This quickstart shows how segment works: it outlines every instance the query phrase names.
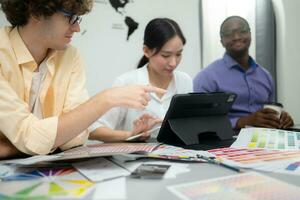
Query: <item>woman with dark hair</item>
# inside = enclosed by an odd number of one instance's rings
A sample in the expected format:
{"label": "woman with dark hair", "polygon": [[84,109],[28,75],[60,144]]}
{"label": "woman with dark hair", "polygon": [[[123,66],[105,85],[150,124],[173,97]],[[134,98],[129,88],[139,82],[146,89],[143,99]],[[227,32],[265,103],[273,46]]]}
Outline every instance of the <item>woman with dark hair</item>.
{"label": "woman with dark hair", "polygon": [[57,0],[53,1],[43,0],[0,0],[1,7],[12,26],[0,29],[0,118],[0,159],[25,155],[47,154],[58,148],[65,149],[84,144],[89,134],[88,127],[102,115],[113,107],[120,106],[144,109],[150,99],[148,92],[164,92],[164,90],[150,86],[137,86],[117,87],[105,90],[88,99],[85,82],[84,64],[77,50],[69,44],[72,38],[73,34],[80,31],[81,16],[92,9],[92,0]]}
{"label": "woman with dark hair", "polygon": [[[166,90],[166,94],[150,93],[151,100],[144,111],[140,111],[124,108],[115,108],[109,111],[94,124],[95,131],[90,135],[90,139],[97,139],[105,142],[120,141],[124,140],[129,137],[143,132],[141,140],[147,139],[149,135],[146,131],[162,120],[169,106],[172,96],[179,93],[187,93],[192,91],[192,79],[185,73],[175,70],[180,62],[182,57],[183,47],[186,41],[181,30],[176,22],[167,18],[157,18],[150,21],[145,28],[144,37],[144,43],[143,50],[144,54],[139,63],[137,69],[126,73],[118,77],[113,84],[116,86],[122,86],[136,84],[146,84],[162,88]],[[151,135],[156,138],[156,133]]]}

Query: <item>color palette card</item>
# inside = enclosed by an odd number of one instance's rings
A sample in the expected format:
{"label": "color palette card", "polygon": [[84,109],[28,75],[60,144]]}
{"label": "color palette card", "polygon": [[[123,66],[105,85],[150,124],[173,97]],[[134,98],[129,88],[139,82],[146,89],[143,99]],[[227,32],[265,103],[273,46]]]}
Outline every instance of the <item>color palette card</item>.
{"label": "color palette card", "polygon": [[299,150],[300,148],[300,132],[280,130],[279,129],[257,128],[245,128],[241,130],[237,139],[232,145],[231,147],[236,147],[259,148],[270,149],[287,150]]}
{"label": "color palette card", "polygon": [[271,172],[274,172],[284,174],[296,175],[300,176],[300,159],[296,159],[292,160],[284,161],[273,163],[271,163],[273,164],[269,166],[271,167],[266,166],[262,166],[257,169],[261,170],[268,171],[268,169],[275,169]]}
{"label": "color palette card", "polygon": [[220,199],[225,200],[230,200],[234,199],[239,200],[279,200],[298,200],[300,195],[300,188],[290,184],[256,173],[250,172],[252,173],[247,173],[234,175],[225,177],[187,183],[177,185],[169,186],[168,189],[170,191],[174,194],[181,199],[186,200],[197,200],[201,199],[218,200]]}
{"label": "color palette card", "polygon": [[261,166],[257,169],[265,171],[270,171],[283,174],[297,175],[300,176],[300,158],[296,159],[295,159],[284,161],[273,162],[272,164],[265,166]]}
{"label": "color palette card", "polygon": [[101,143],[99,144],[93,144],[85,146],[82,146],[65,151],[56,155],[62,155],[60,156],[65,157],[75,155],[88,155],[93,156],[94,154],[97,155],[110,155],[128,153],[150,153],[160,145],[159,143]]}
{"label": "color palette card", "polygon": [[244,168],[249,168],[262,171],[279,173],[295,175],[300,175],[300,151],[296,150],[290,151],[292,150],[277,150],[259,149],[237,148],[222,148],[218,149],[209,150],[209,152],[216,156],[220,160],[225,163],[236,166]]}
{"label": "color palette card", "polygon": [[291,171],[300,171],[300,161],[296,162],[294,162],[289,164],[286,168],[286,170]]}
{"label": "color palette card", "polygon": [[15,174],[14,175],[5,177],[0,183],[0,199],[7,200],[15,199],[22,200],[26,200],[30,199],[34,200],[41,199],[81,199],[86,197],[91,194],[93,189],[94,183],[89,181],[85,178],[73,168],[43,168]]}
{"label": "color palette card", "polygon": [[281,161],[285,160],[294,159],[300,158],[300,151],[275,150],[261,149],[238,148],[237,148],[229,147],[231,148],[222,148],[210,150],[208,151],[217,157],[231,161],[235,162],[236,165],[238,165],[242,167],[250,167],[254,165],[259,165],[277,161]]}

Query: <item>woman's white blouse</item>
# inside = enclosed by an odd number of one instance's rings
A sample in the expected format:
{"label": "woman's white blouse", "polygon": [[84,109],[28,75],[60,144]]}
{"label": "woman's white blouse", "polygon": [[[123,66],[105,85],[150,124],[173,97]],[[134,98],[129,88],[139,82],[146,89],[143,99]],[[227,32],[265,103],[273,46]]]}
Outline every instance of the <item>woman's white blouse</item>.
{"label": "woman's white blouse", "polygon": [[[192,92],[193,89],[192,84],[192,80],[188,74],[175,70],[173,79],[170,83],[168,87],[166,92],[160,100],[155,93],[150,93],[151,100],[148,104],[145,110],[139,110],[127,108],[119,107],[113,108],[106,113],[100,118],[90,127],[90,131],[92,131],[99,127],[105,126],[106,127],[117,130],[122,130],[131,131],[133,128],[133,124],[134,120],[138,119],[142,114],[148,113],[159,118],[163,119],[168,109],[171,99],[174,94],[182,94]],[[114,86],[139,85],[150,85],[149,80],[147,67],[145,65],[144,67],[125,73],[118,77],[115,81],[113,85]],[[154,133],[152,136],[158,135]]]}

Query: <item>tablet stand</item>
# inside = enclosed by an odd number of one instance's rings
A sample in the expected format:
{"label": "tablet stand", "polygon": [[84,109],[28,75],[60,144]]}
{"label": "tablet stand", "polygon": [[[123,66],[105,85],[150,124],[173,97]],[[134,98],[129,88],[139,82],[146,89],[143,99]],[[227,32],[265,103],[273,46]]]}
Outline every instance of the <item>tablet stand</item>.
{"label": "tablet stand", "polygon": [[165,133],[158,136],[157,140],[164,143],[174,145],[178,145],[183,146],[181,145],[204,144],[212,145],[219,141],[232,139],[233,133],[234,133],[231,127],[231,124],[227,116],[228,115],[214,115],[210,116],[203,116],[186,118],[182,118],[168,119],[167,124],[162,131]]}

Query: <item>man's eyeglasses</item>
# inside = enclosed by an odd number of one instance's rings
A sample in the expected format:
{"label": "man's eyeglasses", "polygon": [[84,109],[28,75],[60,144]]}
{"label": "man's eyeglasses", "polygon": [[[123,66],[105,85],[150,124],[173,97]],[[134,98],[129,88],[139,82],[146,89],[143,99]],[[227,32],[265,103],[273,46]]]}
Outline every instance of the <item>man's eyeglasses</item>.
{"label": "man's eyeglasses", "polygon": [[82,20],[82,17],[81,17],[70,12],[63,9],[59,9],[58,11],[60,12],[65,16],[69,18],[69,24],[73,25],[77,22],[80,24]]}
{"label": "man's eyeglasses", "polygon": [[226,37],[231,38],[233,37],[235,33],[237,33],[242,36],[243,36],[250,32],[250,28],[248,27],[243,27],[245,28],[241,28],[230,30],[222,31],[221,33],[221,37]]}

